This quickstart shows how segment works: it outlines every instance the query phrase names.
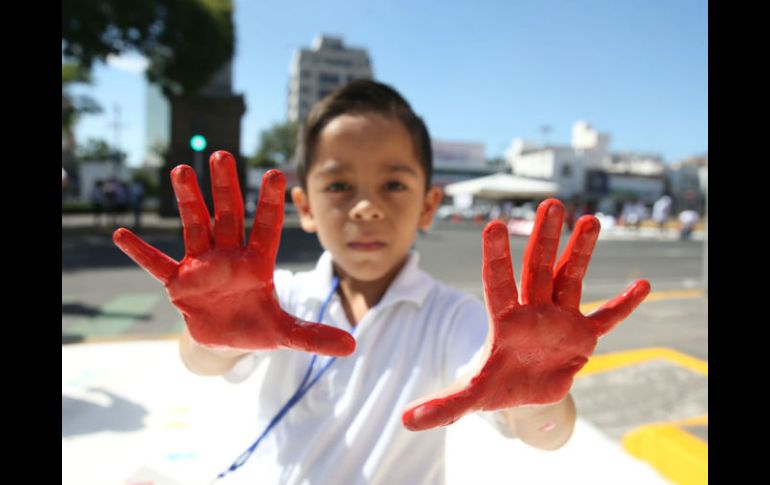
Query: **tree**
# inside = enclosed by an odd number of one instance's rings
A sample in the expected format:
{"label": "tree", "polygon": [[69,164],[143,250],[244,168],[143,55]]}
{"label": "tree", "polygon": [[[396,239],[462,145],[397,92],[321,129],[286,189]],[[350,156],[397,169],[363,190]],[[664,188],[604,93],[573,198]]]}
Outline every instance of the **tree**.
{"label": "tree", "polygon": [[102,139],[89,139],[85,146],[81,147],[78,151],[78,158],[82,161],[105,162],[114,162],[123,163],[126,158],[126,153],[110,146],[109,143]]}
{"label": "tree", "polygon": [[231,0],[143,0],[121,1],[97,0],[62,0],[62,46],[64,59],[76,61],[88,71],[96,60],[105,61],[108,56],[136,49],[150,61],[146,74],[149,80],[160,85],[166,95],[196,94],[226,62],[232,58],[234,50],[234,32]]}
{"label": "tree", "polygon": [[260,139],[259,148],[255,156],[248,161],[251,166],[272,167],[287,164],[291,162],[296,151],[298,131],[298,123],[289,121],[284,123],[275,123],[269,128],[261,132]]}
{"label": "tree", "polygon": [[75,96],[71,94],[70,89],[71,85],[77,83],[90,83],[90,75],[88,71],[84,69],[80,65],[73,63],[62,63],[62,128],[63,132],[72,130],[72,129],[81,115],[91,113],[100,113],[102,110],[101,106],[92,98],[86,95]]}
{"label": "tree", "polygon": [[62,166],[70,172],[74,170],[76,144],[73,130],[75,125],[81,116],[85,114],[94,114],[102,111],[101,106],[92,98],[86,95],[74,96],[69,88],[76,83],[90,83],[90,76],[88,71],[78,64],[74,63],[62,63]]}

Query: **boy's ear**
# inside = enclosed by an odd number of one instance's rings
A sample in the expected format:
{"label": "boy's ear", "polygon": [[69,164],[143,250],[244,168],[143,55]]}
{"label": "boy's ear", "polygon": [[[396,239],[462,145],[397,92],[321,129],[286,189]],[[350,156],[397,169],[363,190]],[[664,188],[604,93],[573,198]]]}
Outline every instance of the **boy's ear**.
{"label": "boy's ear", "polygon": [[291,191],[291,197],[293,202],[299,213],[301,226],[305,232],[312,233],[316,232],[316,227],[312,213],[310,209],[309,200],[305,191],[305,190],[298,186],[295,186]]}
{"label": "boy's ear", "polygon": [[435,214],[443,198],[443,193],[441,188],[436,186],[431,186],[424,197],[423,205],[423,209],[420,215],[418,226],[419,230],[427,230],[431,225]]}

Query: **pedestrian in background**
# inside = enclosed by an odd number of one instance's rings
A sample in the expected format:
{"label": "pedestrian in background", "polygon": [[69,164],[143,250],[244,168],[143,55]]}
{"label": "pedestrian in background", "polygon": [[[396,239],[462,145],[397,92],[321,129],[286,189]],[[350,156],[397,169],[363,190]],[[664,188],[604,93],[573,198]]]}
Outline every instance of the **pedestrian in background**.
{"label": "pedestrian in background", "polygon": [[91,191],[90,199],[94,216],[94,225],[97,227],[101,226],[102,213],[105,211],[105,194],[104,189],[105,181],[100,179],[95,181],[94,185]]}
{"label": "pedestrian in background", "polygon": [[652,216],[660,231],[664,233],[666,224],[670,216],[672,204],[672,200],[670,196],[664,194],[654,203],[652,211]]}
{"label": "pedestrian in background", "polygon": [[688,240],[690,239],[695,226],[699,219],[698,213],[694,210],[690,209],[686,209],[679,213],[680,231],[680,240]]}
{"label": "pedestrian in background", "polygon": [[145,193],[143,183],[136,178],[132,183],[129,190],[131,206],[134,217],[134,229],[137,230],[141,227],[141,218]]}

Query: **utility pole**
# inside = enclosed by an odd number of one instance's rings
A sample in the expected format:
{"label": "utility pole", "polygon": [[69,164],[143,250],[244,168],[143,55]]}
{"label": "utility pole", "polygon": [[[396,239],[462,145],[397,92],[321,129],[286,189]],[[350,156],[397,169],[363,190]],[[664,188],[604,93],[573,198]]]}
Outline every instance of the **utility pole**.
{"label": "utility pole", "polygon": [[553,126],[545,124],[547,125],[541,125],[539,129],[541,133],[543,136],[543,145],[545,148],[548,144],[548,136],[552,131],[552,127]]}
{"label": "utility pole", "polygon": [[114,162],[117,162],[113,165],[114,169],[114,175],[117,176],[118,168],[120,162],[119,158],[119,154],[121,151],[121,131],[125,126],[121,120],[121,111],[119,103],[114,103],[113,107],[115,115],[114,121],[108,124],[109,127],[113,128],[114,134],[113,148],[115,155]]}
{"label": "utility pole", "polygon": [[115,150],[120,150],[120,139],[121,131],[124,126],[121,121],[120,116],[120,107],[116,102],[113,106],[115,115],[114,121],[108,125],[114,129],[114,141],[113,143]]}

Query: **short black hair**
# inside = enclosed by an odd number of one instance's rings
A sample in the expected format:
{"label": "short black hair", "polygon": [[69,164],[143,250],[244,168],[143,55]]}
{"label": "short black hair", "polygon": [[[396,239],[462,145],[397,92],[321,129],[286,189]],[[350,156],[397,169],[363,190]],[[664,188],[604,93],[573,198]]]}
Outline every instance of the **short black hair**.
{"label": "short black hair", "polygon": [[297,157],[297,174],[303,189],[307,189],[307,177],[314,155],[319,136],[324,127],[335,118],[344,114],[378,114],[401,121],[411,137],[416,157],[424,171],[426,182],[426,191],[430,186],[433,169],[432,151],[429,132],[422,118],[416,115],[407,101],[393,88],[385,84],[370,80],[355,80],[329,94],[314,105],[303,124]]}

